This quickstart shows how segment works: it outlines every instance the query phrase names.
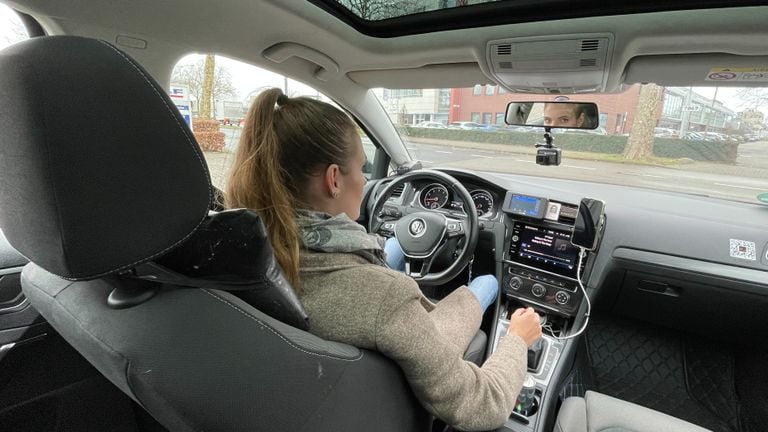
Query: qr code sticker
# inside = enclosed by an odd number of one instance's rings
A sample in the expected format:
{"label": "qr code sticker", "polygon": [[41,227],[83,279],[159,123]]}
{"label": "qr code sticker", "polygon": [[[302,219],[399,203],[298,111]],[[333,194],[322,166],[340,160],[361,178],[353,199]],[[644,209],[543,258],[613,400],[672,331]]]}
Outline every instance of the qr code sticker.
{"label": "qr code sticker", "polygon": [[730,256],[736,258],[751,260],[756,260],[756,245],[754,242],[742,240],[734,239],[730,239]]}

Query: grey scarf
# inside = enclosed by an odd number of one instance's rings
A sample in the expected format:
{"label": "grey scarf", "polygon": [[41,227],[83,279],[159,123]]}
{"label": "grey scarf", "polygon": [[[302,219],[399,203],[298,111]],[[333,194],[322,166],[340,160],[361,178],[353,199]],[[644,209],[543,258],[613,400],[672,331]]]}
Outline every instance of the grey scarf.
{"label": "grey scarf", "polygon": [[301,233],[303,247],[313,251],[351,253],[362,257],[372,263],[384,266],[385,262],[383,249],[384,243],[384,238],[374,234],[368,234],[363,226],[352,220],[344,213],[334,216],[321,212],[301,209],[296,211],[297,215],[296,220]]}

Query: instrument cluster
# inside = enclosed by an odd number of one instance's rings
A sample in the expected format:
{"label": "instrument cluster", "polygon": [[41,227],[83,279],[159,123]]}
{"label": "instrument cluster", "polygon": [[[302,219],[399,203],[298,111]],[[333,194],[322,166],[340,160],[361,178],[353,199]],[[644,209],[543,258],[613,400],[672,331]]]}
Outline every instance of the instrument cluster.
{"label": "instrument cluster", "polygon": [[[431,210],[442,209],[453,211],[459,211],[463,212],[463,204],[462,200],[454,196],[446,186],[438,183],[432,183],[422,188],[419,194],[418,200],[420,205],[425,209]],[[494,195],[486,189],[476,188],[478,189],[470,189],[470,195],[479,217],[489,217],[493,215],[495,211],[495,202]]]}

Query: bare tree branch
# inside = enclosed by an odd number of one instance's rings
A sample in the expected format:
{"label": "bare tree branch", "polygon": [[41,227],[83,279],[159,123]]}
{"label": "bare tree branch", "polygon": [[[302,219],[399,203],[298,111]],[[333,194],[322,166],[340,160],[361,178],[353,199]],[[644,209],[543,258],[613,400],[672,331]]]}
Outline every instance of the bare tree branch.
{"label": "bare tree branch", "polygon": [[756,109],[762,105],[768,103],[768,88],[756,88],[744,88],[737,92],[736,96],[740,101],[740,106]]}
{"label": "bare tree branch", "polygon": [[414,0],[402,0],[398,1],[390,0],[336,0],[342,5],[361,18],[368,20],[380,20],[425,11],[424,1]]}
{"label": "bare tree branch", "polygon": [[[201,100],[203,83],[204,59],[200,59],[194,64],[190,64],[178,66],[174,69],[172,76],[172,82],[183,84],[189,87],[190,95],[199,103]],[[232,80],[231,74],[225,66],[220,64],[215,67],[213,88],[212,95],[213,100],[225,100],[237,96],[237,92]]]}

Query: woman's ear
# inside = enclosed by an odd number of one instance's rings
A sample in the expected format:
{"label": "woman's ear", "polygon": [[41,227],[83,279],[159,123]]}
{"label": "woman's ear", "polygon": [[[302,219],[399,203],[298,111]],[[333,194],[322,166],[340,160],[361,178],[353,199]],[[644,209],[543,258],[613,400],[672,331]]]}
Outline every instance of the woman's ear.
{"label": "woman's ear", "polygon": [[341,173],[340,168],[337,164],[330,164],[326,169],[324,175],[324,185],[328,195],[334,198],[338,197],[340,192],[339,183],[339,178]]}

